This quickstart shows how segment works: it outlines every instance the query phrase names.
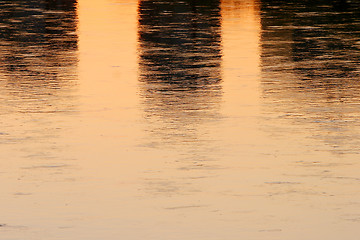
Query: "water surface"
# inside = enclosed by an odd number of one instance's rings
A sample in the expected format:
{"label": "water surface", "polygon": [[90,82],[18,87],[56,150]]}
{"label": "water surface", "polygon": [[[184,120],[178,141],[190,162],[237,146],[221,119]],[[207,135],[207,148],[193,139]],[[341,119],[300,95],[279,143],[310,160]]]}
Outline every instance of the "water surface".
{"label": "water surface", "polygon": [[12,1],[2,0],[0,12],[0,159],[1,202],[0,239],[55,239],[173,239],[233,240],[238,239],[298,240],[303,239],[355,240],[359,234],[360,204],[358,166],[359,150],[359,33],[359,8],[357,2],[338,1],[334,2],[229,0],[191,1],[108,0]]}

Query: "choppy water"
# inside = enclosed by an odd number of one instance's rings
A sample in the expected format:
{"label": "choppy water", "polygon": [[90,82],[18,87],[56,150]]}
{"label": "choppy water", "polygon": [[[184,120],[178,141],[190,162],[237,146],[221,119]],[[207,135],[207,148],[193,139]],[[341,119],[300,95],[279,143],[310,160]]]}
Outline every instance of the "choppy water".
{"label": "choppy water", "polygon": [[360,233],[359,155],[360,123],[359,67],[360,45],[360,10],[358,1],[284,1],[222,0],[198,1],[102,0],[18,1],[0,0],[0,187],[0,240],[45,239],[130,239],[190,239],[199,240],[275,239],[298,240],[302,239],[357,240]]}

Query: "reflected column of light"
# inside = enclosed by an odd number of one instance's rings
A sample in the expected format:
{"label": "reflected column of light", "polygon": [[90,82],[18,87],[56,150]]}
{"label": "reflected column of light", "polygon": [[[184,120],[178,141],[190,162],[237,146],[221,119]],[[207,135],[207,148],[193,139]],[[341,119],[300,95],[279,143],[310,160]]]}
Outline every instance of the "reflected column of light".
{"label": "reflected column of light", "polygon": [[79,0],[79,66],[80,98],[81,102],[80,109],[81,121],[78,125],[78,134],[79,140],[82,144],[81,159],[87,159],[86,167],[92,167],[97,171],[102,171],[107,174],[117,169],[99,166],[99,159],[113,163],[124,158],[121,150],[126,146],[134,143],[139,136],[138,129],[130,125],[136,121],[138,97],[137,92],[137,63],[136,58],[137,20],[137,0]]}
{"label": "reflected column of light", "polygon": [[[225,115],[236,118],[241,117],[241,121],[238,121],[234,124],[251,125],[255,124],[252,118],[259,113],[259,106],[260,94],[259,90],[260,62],[260,34],[261,28],[259,8],[259,3],[255,0],[222,0],[221,4],[222,18],[223,64],[223,75],[224,103],[223,110]],[[233,134],[234,128],[229,131],[229,138],[233,138],[235,134]],[[255,134],[245,130],[242,134],[248,133],[250,138]]]}
{"label": "reflected column of light", "polygon": [[128,105],[136,102],[136,92],[127,88],[132,86],[131,81],[136,78],[136,11],[137,1],[115,0],[107,0],[103,1],[91,0],[79,0],[79,27],[80,77],[82,94],[85,106],[101,108],[105,107],[110,108],[116,105]]}

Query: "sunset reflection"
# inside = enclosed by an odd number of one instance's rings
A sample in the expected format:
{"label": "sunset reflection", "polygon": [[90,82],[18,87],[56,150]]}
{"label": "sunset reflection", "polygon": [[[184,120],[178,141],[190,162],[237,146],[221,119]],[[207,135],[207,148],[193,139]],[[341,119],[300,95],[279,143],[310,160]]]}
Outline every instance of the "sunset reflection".
{"label": "sunset reflection", "polygon": [[360,67],[360,8],[356,1],[259,0],[23,0],[0,0],[0,203],[2,207],[0,222],[0,239],[13,240],[100,240],[240,240],[301,240],[305,239],[356,240],[360,234],[359,156],[360,152]]}
{"label": "sunset reflection", "polygon": [[[260,51],[260,21],[259,2],[255,0],[222,0],[222,29],[224,50],[223,63],[224,81],[224,85],[226,97],[235,97],[227,100],[232,104],[245,105],[255,105],[259,98],[257,77],[260,75],[260,59],[259,55]],[[237,113],[236,108],[230,111],[233,114]],[[252,112],[253,110],[247,109]]]}

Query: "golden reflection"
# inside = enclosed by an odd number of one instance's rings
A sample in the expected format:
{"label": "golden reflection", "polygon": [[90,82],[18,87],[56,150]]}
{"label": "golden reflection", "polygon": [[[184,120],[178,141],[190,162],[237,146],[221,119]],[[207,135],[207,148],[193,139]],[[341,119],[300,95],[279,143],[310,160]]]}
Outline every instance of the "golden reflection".
{"label": "golden reflection", "polygon": [[[80,38],[79,53],[80,57],[79,70],[81,85],[81,93],[86,99],[86,103],[81,106],[87,108],[83,111],[103,111],[103,109],[110,109],[106,106],[118,105],[118,107],[128,107],[128,104],[136,103],[137,99],[136,89],[130,91],[121,85],[126,83],[133,84],[133,78],[136,78],[136,26],[136,1],[114,0],[110,0],[103,2],[96,0],[86,0],[79,4],[79,19]],[[125,113],[124,118],[128,117]],[[104,114],[110,113],[105,111]]]}
{"label": "golden reflection", "polygon": [[[324,134],[331,133],[331,141],[340,141],[337,137],[358,138],[356,65],[358,61],[356,14],[352,16],[348,8],[357,9],[353,2],[336,1],[343,7],[341,11],[329,11],[339,5],[320,0],[324,13],[314,11],[315,1],[189,0],[182,1],[162,0],[77,0],[40,0],[40,4],[18,0],[5,3],[3,13],[16,13],[1,20],[14,32],[2,32],[4,40],[0,40],[1,61],[0,90],[0,166],[1,202],[0,238],[19,240],[28,239],[107,240],[130,239],[213,240],[264,239],[268,240],[337,239],[355,239],[359,234],[358,146],[352,145],[353,154],[333,155],[324,142]],[[355,131],[338,135],[339,126]],[[29,34],[29,40],[14,31]]]}
{"label": "golden reflection", "polygon": [[[223,128],[226,133],[226,139],[230,142],[227,144],[246,144],[247,141],[256,141],[257,136],[251,131],[244,131],[244,128],[256,128],[256,123],[255,119],[259,112],[258,105],[260,97],[258,76],[260,75],[260,19],[259,2],[255,0],[222,0],[221,4],[222,20],[223,66],[223,87],[224,91],[222,112],[229,120],[233,118],[238,119],[231,123],[232,128]],[[238,134],[244,137],[239,139]],[[239,122],[238,118],[243,118]]]}

